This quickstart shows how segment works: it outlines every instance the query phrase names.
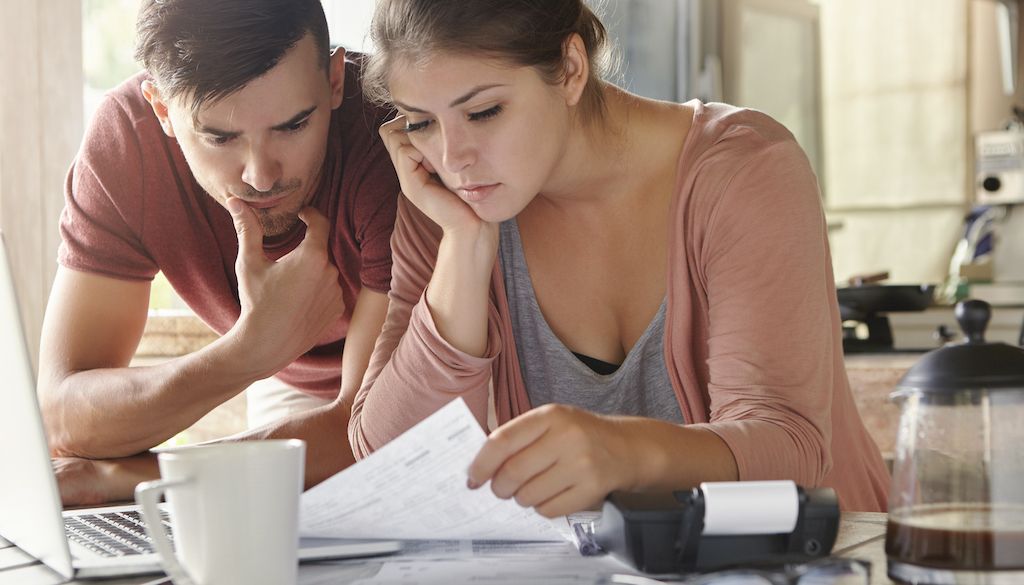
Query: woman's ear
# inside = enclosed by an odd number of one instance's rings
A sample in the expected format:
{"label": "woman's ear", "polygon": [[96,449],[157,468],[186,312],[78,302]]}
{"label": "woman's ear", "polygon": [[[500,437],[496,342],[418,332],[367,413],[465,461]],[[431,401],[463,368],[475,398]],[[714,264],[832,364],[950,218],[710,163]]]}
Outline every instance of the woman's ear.
{"label": "woman's ear", "polygon": [[590,68],[589,57],[584,43],[579,33],[572,33],[563,44],[563,56],[564,76],[562,87],[567,104],[574,107],[579,104],[590,75],[589,66]]}
{"label": "woman's ear", "polygon": [[168,110],[168,106],[155,84],[149,80],[144,80],[141,85],[142,94],[150,105],[160,124],[163,130],[167,136],[173,138],[175,137]]}

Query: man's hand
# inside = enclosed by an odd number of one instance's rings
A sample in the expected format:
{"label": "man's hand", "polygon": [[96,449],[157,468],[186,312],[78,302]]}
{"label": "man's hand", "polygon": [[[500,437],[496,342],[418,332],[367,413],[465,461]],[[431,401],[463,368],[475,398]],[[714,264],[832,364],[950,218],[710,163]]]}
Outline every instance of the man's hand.
{"label": "man's hand", "polygon": [[143,453],[135,456],[117,459],[97,460],[69,457],[54,458],[52,461],[62,502],[66,506],[91,506],[120,501],[131,501],[134,497],[134,489],[138,483],[160,477],[155,454]]}
{"label": "man's hand", "polygon": [[233,218],[238,238],[239,251],[235,267],[238,280],[241,315],[232,331],[246,340],[247,354],[253,366],[270,375],[284,368],[315,345],[330,327],[334,326],[346,310],[338,281],[339,272],[331,261],[328,252],[329,223],[317,210],[307,207],[299,212],[299,217],[307,226],[305,237],[297,248],[275,262],[268,259],[263,252],[263,234],[261,224],[253,211],[239,199],[228,198],[226,205]]}

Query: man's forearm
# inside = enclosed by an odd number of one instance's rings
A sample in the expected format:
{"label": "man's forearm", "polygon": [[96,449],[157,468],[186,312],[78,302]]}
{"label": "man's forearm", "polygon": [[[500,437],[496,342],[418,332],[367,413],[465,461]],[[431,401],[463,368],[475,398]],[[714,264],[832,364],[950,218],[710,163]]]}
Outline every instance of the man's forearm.
{"label": "man's forearm", "polygon": [[287,417],[260,428],[235,436],[230,440],[299,438],[307,442],[305,484],[307,489],[321,482],[353,464],[355,460],[349,443],[347,431],[353,399],[360,385],[387,310],[387,297],[384,293],[363,289],[359,294],[346,340],[342,362],[342,381],[339,396],[332,404]]}
{"label": "man's forearm", "polygon": [[54,458],[53,464],[62,501],[65,506],[94,506],[116,502],[132,501],[135,487],[141,482],[160,478],[156,454],[147,452],[130,457],[114,459],[98,460],[75,458]]}
{"label": "man's forearm", "polygon": [[306,444],[305,490],[314,486],[353,464],[355,460],[347,438],[347,426],[351,405],[338,400],[330,404],[286,417],[263,426],[231,437],[226,440],[282,439],[294,438],[304,440]]}
{"label": "man's forearm", "polygon": [[55,387],[41,393],[45,424],[53,455],[93,458],[112,458],[133,455],[159,444],[192,424],[212,409],[270,372],[259,371],[238,357],[244,350],[233,337],[225,336],[199,351],[153,366],[129,368],[106,368],[75,372],[63,377]]}

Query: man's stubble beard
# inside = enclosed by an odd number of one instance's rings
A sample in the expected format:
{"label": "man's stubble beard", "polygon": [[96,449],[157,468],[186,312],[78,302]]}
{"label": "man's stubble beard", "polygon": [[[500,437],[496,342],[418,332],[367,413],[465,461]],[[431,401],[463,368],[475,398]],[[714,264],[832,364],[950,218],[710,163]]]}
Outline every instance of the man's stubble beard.
{"label": "man's stubble beard", "polygon": [[293,229],[300,220],[296,211],[291,211],[274,213],[272,210],[255,210],[261,225],[264,236],[272,237],[284,234]]}
{"label": "man's stubble beard", "polygon": [[[308,192],[297,205],[292,205],[289,209],[283,210],[270,208],[266,209],[252,208],[261,224],[264,236],[271,237],[288,233],[299,221],[298,212],[310,202],[306,201],[312,197]],[[287,197],[294,196],[295,191],[308,189],[302,180],[294,179],[282,185],[279,184],[265,194],[250,188],[248,193],[244,194],[243,199],[253,200],[255,199],[276,197],[283,192],[291,192]]]}

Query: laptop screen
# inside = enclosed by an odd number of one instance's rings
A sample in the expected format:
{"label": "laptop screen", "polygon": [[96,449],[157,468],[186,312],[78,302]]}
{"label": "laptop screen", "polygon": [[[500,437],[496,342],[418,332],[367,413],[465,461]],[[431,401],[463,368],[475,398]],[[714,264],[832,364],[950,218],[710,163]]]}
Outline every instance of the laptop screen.
{"label": "laptop screen", "polygon": [[0,390],[0,478],[0,534],[68,579],[72,577],[71,559],[61,516],[62,509],[44,432],[36,394],[35,378],[27,349],[7,250],[0,232],[0,376],[3,381]]}

